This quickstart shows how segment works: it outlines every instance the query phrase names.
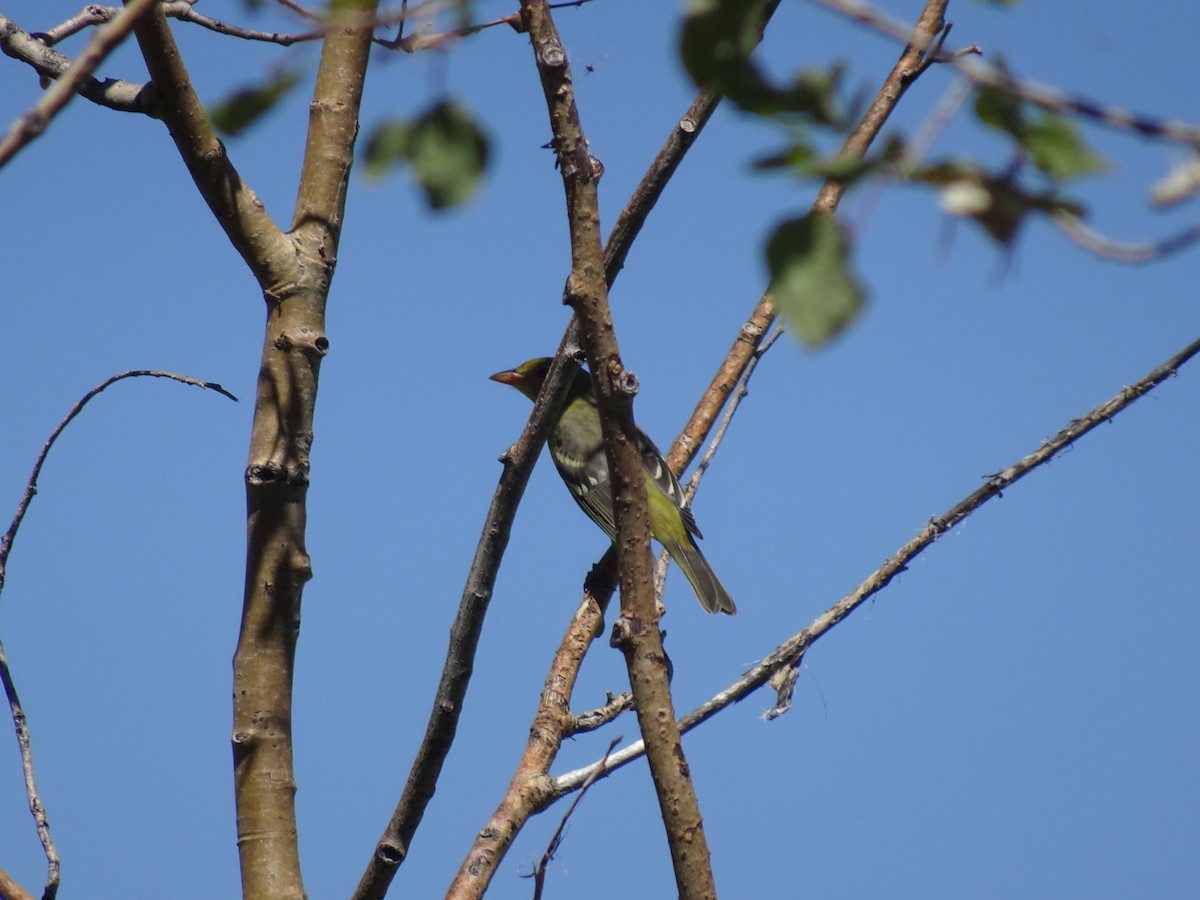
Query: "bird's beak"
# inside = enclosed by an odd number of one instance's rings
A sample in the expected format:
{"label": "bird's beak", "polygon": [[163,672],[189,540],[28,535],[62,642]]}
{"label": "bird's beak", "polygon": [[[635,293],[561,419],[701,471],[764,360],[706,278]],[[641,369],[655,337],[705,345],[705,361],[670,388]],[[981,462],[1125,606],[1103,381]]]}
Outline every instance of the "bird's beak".
{"label": "bird's beak", "polygon": [[524,380],[524,376],[513,370],[507,370],[491,375],[490,380],[505,384],[515,386]]}

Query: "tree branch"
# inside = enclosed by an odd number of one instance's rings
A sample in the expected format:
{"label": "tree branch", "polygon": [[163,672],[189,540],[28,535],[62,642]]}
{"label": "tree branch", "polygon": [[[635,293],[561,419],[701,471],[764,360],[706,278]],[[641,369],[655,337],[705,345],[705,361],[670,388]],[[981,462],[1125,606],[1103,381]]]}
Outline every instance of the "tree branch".
{"label": "tree branch", "polygon": [[590,155],[575,102],[569,62],[545,0],[522,0],[522,18],[531,37],[536,64],[546,100],[566,200],[572,252],[572,270],[565,295],[578,320],[596,394],[612,488],[616,530],[615,539],[622,611],[611,640],[625,656],[640,725],[681,898],[715,897],[709,853],[700,812],[673,713],[668,670],[658,628],[652,583],[652,559],[649,551],[650,521],[646,481],[632,413],[632,400],[637,388],[636,378],[622,366],[608,303],[599,222],[597,183],[604,168]]}
{"label": "tree branch", "polygon": [[[8,900],[34,900],[34,896],[26,891],[2,869],[0,869],[0,896]],[[53,898],[48,898],[44,897],[44,900],[53,900]]]}
{"label": "tree branch", "polygon": [[[571,816],[582,800],[591,784],[600,777],[603,771],[603,764],[596,769],[594,777],[582,785],[577,796],[572,802],[562,817],[544,853],[531,876],[535,883],[534,900],[541,900],[544,891],[546,871],[549,864],[553,860],[565,837],[566,827]],[[610,741],[607,752],[611,752],[620,741],[620,736]]]}
{"label": "tree branch", "polygon": [[[1033,81],[1014,78],[1001,67],[971,57],[980,51],[973,45],[963,50],[943,52],[937,47],[933,61],[951,64],[977,87],[999,90],[1018,97],[1044,110],[1077,114],[1114,129],[1130,131],[1200,148],[1200,126],[1175,120],[1159,119],[1116,107],[1100,104]],[[904,24],[892,19],[870,5],[854,0],[809,0],[817,5],[858,22],[894,39],[918,45],[924,43],[923,49],[934,49],[933,40],[926,41],[913,35]]]}
{"label": "tree branch", "polygon": [[[703,442],[741,375],[750,362],[778,313],[771,296],[767,293],[763,295],[740,330],[733,344],[683,430],[667,453],[667,460],[675,472],[683,471]],[[841,160],[861,159],[879,134],[890,115],[904,95],[926,68],[926,50],[945,26],[944,15],[948,0],[927,0],[915,27],[908,32],[911,39],[860,121],[844,142],[839,154]],[[822,186],[812,206],[812,212],[831,214],[836,211],[846,186],[836,179],[829,179]]]}
{"label": "tree branch", "polygon": [[425,733],[409,773],[403,792],[351,900],[382,900],[397,870],[406,858],[412,839],[434,794],[444,761],[453,743],[473,669],[473,662],[500,566],[521,497],[542,447],[555,421],[568,384],[568,368],[560,365],[553,368],[519,439],[501,458],[504,468],[487,513],[452,627],[446,657]]}
{"label": "tree branch", "polygon": [[114,48],[127,37],[139,20],[148,13],[159,0],[130,0],[129,5],[125,7],[105,26],[98,30],[68,70],[45,93],[33,109],[20,116],[0,142],[0,167],[4,166],[19,150],[42,133],[52,120],[69,102],[84,81],[90,79],[92,73]]}
{"label": "tree branch", "polygon": [[[987,482],[941,515],[933,517],[921,530],[852,591],[819,616],[812,623],[783,642],[737,680],[679,720],[681,730],[686,732],[771,681],[777,674],[796,667],[807,650],[866,600],[884,588],[918,556],[941,536],[979,508],[1040,466],[1050,461],[1097,426],[1110,421],[1140,398],[1176,374],[1179,368],[1200,353],[1200,342],[1198,338],[1144,377],[1079,418],[1072,420],[1053,437],[1043,441],[1035,450],[988,478]],[[644,752],[639,742],[607,755],[604,760],[554,778],[551,792],[556,798],[581,787],[599,767],[607,774],[637,758]],[[789,708],[792,679],[783,679],[775,707],[764,715],[773,719]]]}
{"label": "tree branch", "polygon": [[[309,133],[293,231],[284,237],[262,212],[244,208],[250,194],[238,182],[209,201],[218,215],[231,217],[227,230],[258,278],[268,306],[247,471],[247,565],[242,625],[234,660],[233,750],[239,850],[244,896],[304,898],[297,838],[291,720],[293,678],[303,587],[313,574],[305,543],[310,457],[320,365],[329,348],[324,314],[336,259],[363,79],[368,60],[375,3],[364,0],[333,0],[330,14],[341,26],[329,30],[323,45],[311,107]],[[172,79],[177,106],[163,108],[179,126],[178,144],[201,189],[206,191],[209,157],[197,157],[195,140],[215,152],[211,171],[235,176],[219,145],[209,146],[211,130],[165,40],[170,37],[160,16],[161,35],[146,55]],[[257,231],[242,230],[243,223],[257,222]]]}
{"label": "tree branch", "polygon": [[[3,685],[15,731],[22,768],[28,804],[47,863],[47,873],[43,896],[44,900],[54,900],[60,883],[61,868],[59,855],[51,835],[47,814],[36,783],[30,733],[28,727],[27,719],[11,674],[7,656],[2,642],[0,642],[0,681]],[[8,880],[6,875],[0,878],[0,889],[4,886],[3,882]],[[9,893],[0,890],[0,897],[10,897]]]}
{"label": "tree branch", "polygon": [[[0,52],[31,66],[44,78],[57,79],[65,75],[73,65],[72,60],[51,48],[19,27],[14,21],[0,14]],[[77,92],[94,103],[119,111],[139,113],[157,117],[152,91],[148,91],[145,85],[110,79],[101,82],[92,77],[84,77],[76,87]]]}
{"label": "tree branch", "polygon": [[1112,239],[1088,227],[1077,217],[1060,211],[1050,217],[1052,222],[1078,246],[1104,259],[1127,264],[1140,264],[1151,263],[1196,244],[1200,239],[1200,224],[1190,225],[1174,235],[1152,242],[1123,242]]}
{"label": "tree branch", "polygon": [[193,86],[182,58],[161,9],[157,8],[134,29],[156,91],[159,113],[198,189],[231,242],[250,268],[259,284],[264,286],[288,283],[288,267],[294,263],[290,243],[271,219],[255,194],[243,181],[228,157]]}

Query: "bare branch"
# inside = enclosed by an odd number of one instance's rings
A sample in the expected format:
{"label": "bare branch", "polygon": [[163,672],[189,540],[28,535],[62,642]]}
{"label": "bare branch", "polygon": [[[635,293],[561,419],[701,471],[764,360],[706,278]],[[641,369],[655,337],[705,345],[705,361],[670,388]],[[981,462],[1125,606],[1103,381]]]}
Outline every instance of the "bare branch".
{"label": "bare branch", "polygon": [[[566,202],[571,242],[572,268],[565,295],[580,325],[580,338],[588,359],[600,417],[613,500],[621,611],[610,642],[624,654],[636,711],[681,898],[715,897],[710,857],[699,806],[676,724],[652,588],[651,527],[646,479],[631,411],[637,380],[622,365],[608,302],[598,210],[598,182],[604,168],[590,155],[576,104],[569,61],[545,0],[522,0],[522,18],[529,32],[549,116]],[[467,868],[462,869],[451,892],[480,879]]]}
{"label": "bare branch", "polygon": [[23,889],[17,882],[2,869],[0,869],[0,897],[3,897],[7,900],[34,900],[34,896]]}
{"label": "bare branch", "polygon": [[612,721],[622,714],[634,708],[633,695],[629,692],[621,692],[615,695],[609,693],[607,701],[604,706],[576,715],[569,731],[570,735],[575,735],[595,730]]}
{"label": "bare branch", "polygon": [[375,13],[374,0],[332,0],[330,17],[340,24],[325,35],[310,107],[310,119],[293,228],[283,236],[262,210],[245,206],[253,195],[238,182],[225,187],[213,178],[235,175],[195,98],[162,17],[152,20],[156,30],[138,34],[148,61],[170,81],[172,134],[199,187],[258,280],[268,306],[246,476],[247,514],[246,575],[241,627],[234,656],[233,735],[234,780],[239,858],[245,896],[304,897],[297,830],[292,725],[293,678],[304,588],[313,573],[306,545],[307,495],[321,362],[329,350],[325,321],[329,289],[338,253],[346,190]]}
{"label": "bare branch", "polygon": [[106,25],[98,30],[72,65],[45,93],[33,109],[20,116],[0,142],[0,167],[4,166],[19,150],[42,133],[54,117],[71,100],[82,83],[91,78],[91,74],[116,46],[126,38],[140,19],[148,13],[159,0],[132,0]]}
{"label": "bare branch", "polygon": [[306,32],[292,34],[249,29],[207,16],[198,12],[187,0],[177,0],[177,2],[163,3],[163,11],[166,16],[190,23],[221,34],[246,40],[271,43],[286,47],[301,42],[309,42],[323,38],[328,30],[324,27]]}
{"label": "bare branch", "polygon": [[[782,327],[778,325],[772,335],[756,349],[739,377],[732,397],[722,416],[720,425],[709,441],[708,447],[686,485],[686,494],[689,504],[694,497],[704,476],[716,454],[737,410],[749,392],[748,385],[761,357],[770,349],[783,333]],[[655,578],[656,594],[661,598],[665,584],[669,560],[669,554],[664,551],[660,556],[656,567]]]}
{"label": "bare branch", "polygon": [[609,753],[615,748],[622,738],[619,736],[610,742],[604,758],[592,777],[582,785],[578,795],[565,812],[532,876],[535,882],[534,900],[541,900],[544,890],[546,870],[549,863],[555,856],[564,839],[567,823],[590,786],[603,774],[605,762]]}
{"label": "bare branch", "polygon": [[[22,767],[28,804],[47,863],[47,876],[42,900],[54,900],[59,886],[61,870],[59,856],[51,835],[48,818],[37,787],[35,776],[31,740],[26,717],[13,680],[4,646],[0,641],[0,680],[3,684],[15,730]],[[4,890],[0,895],[7,898],[13,895]],[[7,880],[6,875],[0,882]]]}
{"label": "bare branch", "polygon": [[932,60],[952,65],[977,87],[1004,91],[1047,111],[1078,114],[1114,129],[1130,131],[1200,148],[1200,126],[1175,120],[1150,117],[1117,107],[1100,104],[1033,81],[1014,78],[1001,67],[972,58],[980,52],[976,44],[954,52],[941,51],[935,39],[916,35],[903,23],[893,19],[874,7],[857,0],[809,0],[815,4],[858,22],[894,39],[929,50],[938,49]]}
{"label": "bare branch", "polygon": [[109,22],[121,11],[121,7],[109,6],[102,6],[98,4],[88,4],[78,13],[58,25],[36,34],[36,38],[48,46],[53,46],[70,37],[86,29]]}
{"label": "bare branch", "polygon": [[[44,78],[57,79],[65,75],[73,65],[72,60],[21,29],[10,19],[0,14],[0,52],[29,65]],[[78,93],[94,103],[119,111],[138,113],[158,117],[152,93],[145,85],[110,79],[101,82],[91,77],[85,77],[75,86]]]}
{"label": "bare branch", "polygon": [[130,370],[110,377],[86,393],[72,408],[50,435],[37,458],[16,512],[7,532],[0,539],[0,592],[4,588],[7,560],[17,533],[33,498],[38,492],[38,478],[51,448],[72,420],[77,417],[94,397],[116,382],[133,377],[153,377],[166,378],[217,392],[237,402],[237,398],[217,383],[203,381],[170,372],[154,370]]}
{"label": "bare branch", "polygon": [[[217,392],[237,402],[237,398],[215,382],[206,382],[169,372],[150,370],[130,370],[111,377],[90,390],[76,403],[47,439],[37,458],[9,528],[0,540],[0,592],[5,585],[7,561],[17,534],[32,501],[38,490],[38,479],[50,451],[61,434],[92,399],[111,385],[123,379],[142,376],[167,378]],[[47,816],[36,786],[30,737],[24,712],[19,700],[2,643],[0,643],[0,679],[3,683],[15,729],[24,773],[28,802],[48,864],[48,874],[44,897],[53,899],[59,883],[59,858],[50,834]],[[0,890],[0,896],[17,896],[15,891]],[[0,889],[4,888],[3,882],[7,877],[0,873]]]}
{"label": "bare branch", "polygon": [[288,283],[290,273],[280,270],[292,261],[291,245],[266,212],[264,206],[242,179],[229,159],[224,145],[217,136],[191,81],[181,55],[161,10],[157,8],[134,28],[137,40],[157,93],[162,118],[189,172],[216,219],[261,285]]}
{"label": "bare branch", "polygon": [[[1141,379],[1079,418],[1072,420],[1054,436],[1043,441],[1034,451],[989,477],[986,483],[941,515],[934,517],[911,539],[852,591],[819,616],[808,626],[786,640],[733,683],[679,720],[681,730],[686,732],[766,684],[780,671],[795,667],[813,643],[844,619],[866,600],[881,590],[937,539],[979,508],[1040,466],[1047,463],[1099,425],[1108,422],[1139,399],[1176,374],[1179,368],[1200,353],[1200,343],[1197,339]],[[556,798],[580,787],[602,763],[598,762],[555,778],[552,792]],[[643,754],[642,743],[636,742],[606,757],[605,770],[611,772]],[[779,686],[783,700],[765,715],[772,717],[786,698],[788,687],[786,683]]]}
{"label": "bare branch", "polygon": [[1174,235],[1152,242],[1122,242],[1109,238],[1085,225],[1078,217],[1060,211],[1050,217],[1051,221],[1078,246],[1100,257],[1117,262],[1132,264],[1143,264],[1153,262],[1192,246],[1200,241],[1200,223],[1191,225]]}

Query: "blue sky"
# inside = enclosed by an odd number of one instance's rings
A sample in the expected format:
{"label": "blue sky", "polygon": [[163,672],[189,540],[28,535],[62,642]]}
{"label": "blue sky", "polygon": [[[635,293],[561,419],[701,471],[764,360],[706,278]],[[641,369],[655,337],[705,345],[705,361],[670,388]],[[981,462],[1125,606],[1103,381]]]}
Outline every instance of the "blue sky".
{"label": "blue sky", "polygon": [[[686,737],[722,897],[1192,897],[1200,887],[1200,683],[1196,680],[1200,366],[1196,364],[962,523],[808,653],[790,714],[764,723],[772,697],[757,694]],[[229,743],[231,671],[243,582],[244,471],[264,312],[257,287],[206,211],[161,124],[76,103],[1,173],[4,289],[0,312],[0,506],[7,521],[45,437],[88,387],[125,368],[161,368],[223,383],[242,403],[157,380],[124,381],[96,399],[56,446],[10,561],[0,627],[32,727],[40,784],[63,860],[64,896],[210,898],[238,893]],[[307,539],[316,575],[306,590],[297,666],[295,732],[302,859],[311,897],[350,893],[396,801],[426,720],[449,628],[504,450],[522,428],[529,403],[486,375],[555,348],[568,317],[559,299],[569,264],[560,180],[545,149],[549,129],[526,38],[497,27],[442,55],[378,55],[372,63],[362,122],[418,111],[448,91],[473,105],[494,138],[493,166],[476,201],[442,216],[429,213],[404,175],[373,185],[354,177],[328,317],[332,351],[322,366]],[[698,705],[855,586],[923,525],[1053,433],[1156,366],[1200,334],[1195,249],[1144,268],[1095,260],[1042,223],[1032,223],[1007,258],[968,224],[947,222],[927,190],[892,186],[854,192],[842,208],[871,305],[849,334],[817,353],[784,339],[767,355],[695,504],[707,556],[740,606],[737,618],[702,616],[677,570],[668,578],[666,622],[678,710]],[[766,284],[760,245],[778,219],[807,210],[813,186],[748,170],[781,141],[774,129],[723,108],[702,136],[639,239],[610,297],[624,361],[641,379],[637,421],[664,447],[675,435]],[[456,746],[393,895],[439,897],[512,774],[550,657],[605,540],[575,507],[544,458],[530,483],[495,593]],[[952,46],[975,42],[1023,75],[1143,112],[1200,122],[1195,53],[1200,7],[1170,3],[1152,17],[1107,0],[1074,15],[1064,4],[952,5]],[[601,203],[606,229],[693,94],[674,53],[679,5],[599,0],[556,15],[575,66],[583,125],[605,169]],[[549,872],[550,897],[673,896],[674,885],[648,776],[636,763],[588,793]],[[1186,151],[1088,126],[1084,133],[1117,169],[1077,186],[1095,227],[1122,240],[1162,237],[1188,224],[1194,209],[1151,212],[1146,192]],[[807,3],[789,2],[771,26],[764,51],[775,70],[845,60],[850,84],[873,92],[900,48]],[[290,221],[308,104],[299,93],[229,149],[241,173],[281,224]],[[251,46],[175,26],[200,95],[215,101],[287,57],[314,66],[316,49]],[[0,741],[0,865],[32,889],[44,874],[12,740]],[[518,899],[563,810],[534,819],[499,868],[490,896]],[[588,709],[625,684],[622,657],[600,642],[586,661],[574,706]],[[37,100],[36,77],[8,58],[0,63],[0,118],[6,123]],[[911,134],[951,84],[950,72],[932,71],[908,94],[894,123]],[[932,150],[1004,159],[1004,142],[962,118]],[[79,4],[16,1],[0,10],[33,31],[77,13]],[[593,761],[632,720],[565,746],[556,773]],[[143,81],[141,61],[126,48],[101,68],[105,75]],[[210,3],[208,14],[244,20],[240,5]],[[892,15],[914,16],[916,3],[888,3]]]}

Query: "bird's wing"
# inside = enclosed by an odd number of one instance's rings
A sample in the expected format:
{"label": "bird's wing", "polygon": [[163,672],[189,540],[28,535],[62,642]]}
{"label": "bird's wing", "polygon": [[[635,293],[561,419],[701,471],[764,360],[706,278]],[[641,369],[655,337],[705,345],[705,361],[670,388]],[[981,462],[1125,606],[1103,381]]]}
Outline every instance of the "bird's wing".
{"label": "bird's wing", "polygon": [[644,467],[652,483],[679,509],[685,526],[690,533],[702,538],[692,512],[687,505],[685,492],[661,453],[648,436],[638,429],[637,433],[639,449]]}
{"label": "bird's wing", "polygon": [[557,469],[572,496],[589,517],[606,532],[611,539],[615,539],[616,531],[614,518],[612,488],[603,446],[598,440],[591,442],[564,442],[560,437],[556,442],[554,461]]}

